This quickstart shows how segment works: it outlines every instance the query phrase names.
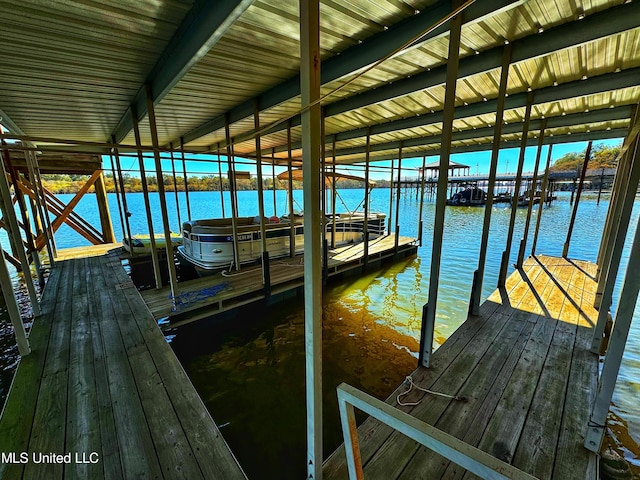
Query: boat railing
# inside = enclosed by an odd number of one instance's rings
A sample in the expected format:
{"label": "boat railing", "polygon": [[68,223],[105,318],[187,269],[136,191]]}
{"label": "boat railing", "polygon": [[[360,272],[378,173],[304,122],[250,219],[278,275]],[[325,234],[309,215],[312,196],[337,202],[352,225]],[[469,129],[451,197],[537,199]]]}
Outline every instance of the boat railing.
{"label": "boat railing", "polygon": [[457,438],[349,385],[343,383],[337,387],[337,394],[350,480],[364,479],[354,407],[373,417],[465,469],[485,479],[496,479],[535,480],[536,478]]}

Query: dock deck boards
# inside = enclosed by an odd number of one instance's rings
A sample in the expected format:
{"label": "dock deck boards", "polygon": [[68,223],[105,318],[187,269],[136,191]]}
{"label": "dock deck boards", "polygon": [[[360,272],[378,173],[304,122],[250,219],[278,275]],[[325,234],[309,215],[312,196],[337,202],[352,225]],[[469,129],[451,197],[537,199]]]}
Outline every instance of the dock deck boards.
{"label": "dock deck boards", "polygon": [[[208,277],[200,278],[179,283],[176,305],[172,301],[170,287],[145,290],[141,294],[150,311],[156,319],[172,318],[172,324],[177,325],[229,310],[245,304],[265,299],[261,265],[244,266],[239,272],[232,271],[227,274],[218,273]],[[272,296],[298,287],[303,284],[303,255],[298,255],[292,258],[278,258],[270,261],[271,292]],[[328,251],[328,273],[330,277],[361,266],[364,258],[364,242],[342,246]],[[369,261],[374,262],[395,254],[395,235],[387,235],[369,241]],[[414,238],[400,236],[398,240],[398,253],[416,252],[416,242]]]}
{"label": "dock deck boards", "polygon": [[[541,479],[597,479],[596,457],[582,447],[589,411],[596,389],[599,357],[589,352],[592,328],[598,316],[593,306],[596,285],[594,281],[595,264],[553,257],[541,256],[527,260],[523,268],[509,276],[505,290],[496,290],[483,304],[479,316],[469,318],[433,355],[431,368],[418,368],[411,376],[420,387],[468,398],[464,403],[413,391],[401,399],[403,403],[421,402],[414,406],[398,406],[397,396],[409,388],[403,384],[387,399],[388,403],[505,461]],[[376,479],[448,478],[476,478],[464,470],[376,420],[369,417],[358,429],[365,478]],[[323,465],[324,479],[348,479],[344,450],[341,446]]]}
{"label": "dock deck boards", "polygon": [[[33,353],[21,360],[0,421],[0,452],[29,452],[29,463],[0,463],[0,477],[4,479],[51,479],[74,478],[101,479],[143,478],[244,479],[244,474],[134,286],[122,268],[117,254],[59,260],[53,268],[42,298],[42,315],[35,320],[30,336]],[[31,462],[31,454],[46,453],[71,454],[71,464]],[[88,456],[93,452],[97,453],[98,463],[75,463],[75,454]]]}

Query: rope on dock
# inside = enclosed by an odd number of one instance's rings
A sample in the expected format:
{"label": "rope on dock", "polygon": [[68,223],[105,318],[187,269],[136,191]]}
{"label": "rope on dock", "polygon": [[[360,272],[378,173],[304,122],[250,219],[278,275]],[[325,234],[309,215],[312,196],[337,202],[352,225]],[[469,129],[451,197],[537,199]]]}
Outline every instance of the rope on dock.
{"label": "rope on dock", "polygon": [[172,311],[177,311],[180,309],[189,307],[196,303],[204,301],[216,295],[225,289],[230,285],[229,282],[224,282],[219,284],[193,291],[182,293],[175,296],[169,295],[169,297],[172,301],[174,305]]}
{"label": "rope on dock", "polygon": [[458,401],[467,402],[467,398],[462,396],[452,395],[425,389],[415,384],[411,376],[407,376],[405,380],[409,385],[409,389],[402,393],[398,394],[396,401],[397,400],[398,405],[403,406],[415,406],[420,404],[421,400],[416,402],[411,402],[403,403],[400,399],[410,393],[414,388],[421,391],[429,394],[443,397],[453,399]]}

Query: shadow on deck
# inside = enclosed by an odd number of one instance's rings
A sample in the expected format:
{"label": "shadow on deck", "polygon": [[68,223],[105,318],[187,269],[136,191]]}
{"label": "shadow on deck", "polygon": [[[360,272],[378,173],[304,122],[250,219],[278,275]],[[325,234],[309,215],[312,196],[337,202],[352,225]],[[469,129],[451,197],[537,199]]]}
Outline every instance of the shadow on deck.
{"label": "shadow on deck", "polygon": [[[528,259],[523,268],[510,275],[505,289],[497,290],[482,304],[480,316],[469,318],[433,355],[431,368],[419,368],[412,373],[413,382],[423,388],[465,398],[461,401],[423,393],[415,389],[399,399],[406,406],[398,405],[398,396],[409,389],[407,381],[387,399],[387,403],[500,459],[540,479],[597,479],[597,457],[583,447],[589,412],[596,393],[599,357],[589,352],[593,327],[598,316],[593,306],[595,295],[595,264],[543,256]],[[357,429],[365,478],[385,480],[423,478],[476,478],[468,472],[373,418],[369,418]],[[340,447],[325,463],[323,471],[325,479],[348,479],[344,447]]]}

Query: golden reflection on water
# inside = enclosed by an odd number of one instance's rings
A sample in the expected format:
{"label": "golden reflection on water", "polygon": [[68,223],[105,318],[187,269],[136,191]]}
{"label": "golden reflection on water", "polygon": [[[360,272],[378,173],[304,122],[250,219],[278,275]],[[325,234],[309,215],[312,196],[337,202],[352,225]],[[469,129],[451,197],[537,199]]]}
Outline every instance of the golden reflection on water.
{"label": "golden reflection on water", "polygon": [[[285,305],[264,311],[246,310],[232,321],[236,326],[225,331],[194,329],[192,334],[182,329],[174,342],[174,347],[181,358],[189,376],[218,424],[223,425],[222,433],[250,478],[272,478],[303,478],[305,471],[305,391],[304,322],[301,299],[294,299]],[[339,383],[346,382],[384,400],[417,366],[418,340],[384,324],[382,318],[371,314],[371,300],[365,295],[358,294],[339,301],[341,286],[326,297],[323,312],[323,394],[324,450],[327,455],[343,442],[337,406],[336,388]],[[194,348],[194,342],[205,342],[206,336],[215,337],[220,341],[219,347],[187,359],[188,353],[180,350]],[[360,278],[355,283],[366,290],[367,281],[372,281],[373,275],[369,280]],[[242,331],[241,324],[252,332]],[[392,300],[388,307],[394,309]]]}

